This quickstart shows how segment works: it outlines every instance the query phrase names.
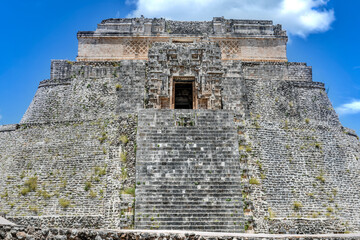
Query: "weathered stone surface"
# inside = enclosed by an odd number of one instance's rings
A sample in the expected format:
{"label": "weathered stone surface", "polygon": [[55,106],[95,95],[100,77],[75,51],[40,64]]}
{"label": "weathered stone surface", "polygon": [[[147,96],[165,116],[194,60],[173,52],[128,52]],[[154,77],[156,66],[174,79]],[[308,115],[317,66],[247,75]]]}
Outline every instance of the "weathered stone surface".
{"label": "weathered stone surface", "polygon": [[[40,123],[36,124],[21,124],[17,130],[0,134],[1,170],[0,168],[1,209],[6,215],[8,219],[19,224],[40,226],[93,227],[121,227],[124,222],[129,223],[125,216],[124,209],[128,211],[129,200],[131,207],[132,201],[120,196],[124,189],[133,187],[135,182],[135,154],[134,149],[136,145],[136,116],[126,115],[114,115],[113,118],[89,121]],[[121,152],[126,152],[126,159],[121,161]],[[127,142],[121,140],[121,136],[126,136]]]}
{"label": "weathered stone surface", "polygon": [[197,22],[199,21],[175,21],[162,19],[141,18],[123,19],[108,19],[101,22],[98,26],[97,30],[93,32],[87,31],[82,31],[78,32],[79,47],[77,61],[116,61],[128,59],[148,60],[148,51],[154,42],[163,42],[186,43],[200,42],[204,40],[218,43],[220,46],[223,60],[262,61],[287,61],[286,54],[286,47],[287,39],[286,32],[281,29],[281,25],[273,25],[272,21],[244,20],[215,18],[211,21]]}
{"label": "weathered stone surface", "polygon": [[235,232],[244,231],[244,224],[241,181],[239,157],[236,128],[233,122],[234,115],[230,112],[226,111],[196,110],[187,110],[147,110],[139,113],[138,132],[137,142],[138,146],[136,172],[137,178],[135,227],[141,229],[176,229],[226,231],[231,231]]}
{"label": "weathered stone surface", "polygon": [[[360,144],[355,132],[342,126],[328,98],[324,84],[312,81],[312,69],[305,64],[285,62],[286,33],[278,26],[273,26],[271,21],[230,20],[215,18],[210,22],[180,22],[157,19],[112,19],[103,21],[95,32],[79,32],[79,61],[52,60],[50,79],[40,82],[38,90],[20,124],[0,126],[0,213],[13,222],[26,226],[43,227],[39,229],[7,226],[0,228],[0,238],[53,239],[238,239],[276,238],[269,235],[204,235],[188,233],[120,232],[67,229],[62,228],[181,229],[230,232],[307,234],[356,232],[360,230],[360,214],[359,175]],[[177,80],[192,84],[193,109],[174,109],[175,84]],[[352,239],[353,235],[313,236],[301,235],[293,238]],[[288,235],[279,238],[290,239]]]}
{"label": "weathered stone surface", "polygon": [[320,234],[312,235],[308,234],[306,235],[284,234],[255,234],[233,233],[224,233],[220,232],[216,233],[210,232],[171,231],[137,230],[123,230],[119,231],[111,230],[99,230],[83,229],[79,230],[73,229],[52,229],[45,235],[42,234],[42,230],[39,228],[35,228],[33,232],[23,227],[11,227],[0,225],[0,237],[5,240],[22,239],[26,236],[26,239],[36,239],[40,240],[45,239],[74,240],[83,239],[92,239],[99,240],[103,239],[124,240],[134,240],[138,239],[145,240],[163,240],[167,239],[174,240],[269,240],[273,239],[286,240],[294,239],[311,240],[356,240],[360,238],[360,234]]}

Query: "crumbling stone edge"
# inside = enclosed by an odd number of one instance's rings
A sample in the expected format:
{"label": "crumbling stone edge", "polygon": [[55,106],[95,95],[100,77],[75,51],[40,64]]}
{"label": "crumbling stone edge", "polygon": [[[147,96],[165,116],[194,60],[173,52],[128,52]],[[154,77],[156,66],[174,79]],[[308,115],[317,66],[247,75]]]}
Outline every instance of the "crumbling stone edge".
{"label": "crumbling stone edge", "polygon": [[212,232],[177,231],[171,230],[112,230],[90,229],[43,228],[27,227],[14,225],[0,225],[0,239],[8,240],[9,239],[25,239],[29,240],[42,239],[57,239],[61,240],[74,239],[89,239],[100,240],[104,239],[123,240],[138,239],[151,240],[168,240],[172,239],[177,240],[236,240],[243,240],[259,239],[263,240],[270,239],[303,239],[301,240],[314,239],[329,240],[342,239],[351,240],[360,239],[360,233],[340,234],[301,235],[279,234],[256,234],[234,233]]}

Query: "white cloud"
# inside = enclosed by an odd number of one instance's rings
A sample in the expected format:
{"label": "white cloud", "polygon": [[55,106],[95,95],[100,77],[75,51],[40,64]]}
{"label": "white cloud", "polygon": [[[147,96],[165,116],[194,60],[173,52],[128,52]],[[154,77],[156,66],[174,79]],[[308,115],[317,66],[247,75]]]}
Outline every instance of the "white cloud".
{"label": "white cloud", "polygon": [[328,9],[327,4],[329,0],[170,0],[127,0],[127,4],[136,4],[136,9],[127,17],[138,17],[143,14],[146,17],[162,17],[175,20],[210,20],[214,17],[221,17],[237,19],[253,19],[272,20],[276,23],[282,24],[287,31],[291,34],[306,37],[308,34],[327,31],[330,27],[331,23],[335,20],[333,9]]}
{"label": "white cloud", "polygon": [[341,115],[352,114],[360,113],[360,100],[354,100],[350,103],[347,103],[340,106],[336,108],[337,113]]}

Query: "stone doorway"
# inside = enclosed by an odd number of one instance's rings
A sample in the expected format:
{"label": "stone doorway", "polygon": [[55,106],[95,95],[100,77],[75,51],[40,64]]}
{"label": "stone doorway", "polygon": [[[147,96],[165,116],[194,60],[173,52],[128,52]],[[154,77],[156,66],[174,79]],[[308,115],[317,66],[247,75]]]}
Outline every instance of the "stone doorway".
{"label": "stone doorway", "polygon": [[174,108],[177,109],[193,109],[193,83],[191,82],[180,82],[175,84],[174,88],[175,86],[174,93],[175,91],[174,98]]}

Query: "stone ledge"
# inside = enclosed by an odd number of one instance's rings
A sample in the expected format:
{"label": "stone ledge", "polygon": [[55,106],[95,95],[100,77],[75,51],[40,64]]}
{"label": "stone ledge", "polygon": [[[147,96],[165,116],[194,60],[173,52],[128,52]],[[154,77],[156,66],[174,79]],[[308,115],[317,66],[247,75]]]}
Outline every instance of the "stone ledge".
{"label": "stone ledge", "polygon": [[7,125],[0,125],[0,132],[5,132],[14,131],[19,128],[17,127],[20,125],[16,124],[11,124]]}
{"label": "stone ledge", "polygon": [[94,239],[98,240],[107,239],[127,239],[162,240],[160,239],[193,240],[214,240],[235,239],[239,240],[246,239],[260,240],[275,239],[304,239],[331,240],[340,239],[353,240],[360,239],[360,233],[340,234],[308,234],[304,235],[278,234],[257,234],[235,233],[211,232],[178,231],[170,230],[103,230],[81,229],[61,229],[37,228],[18,226],[4,225],[0,225],[0,239],[65,239]]}
{"label": "stone ledge", "polygon": [[65,227],[88,228],[90,227],[99,229],[103,227],[104,223],[104,217],[100,215],[87,215],[83,216],[32,216],[16,217],[12,217],[8,216],[6,219],[18,225],[24,226],[28,226],[49,227],[47,226],[54,227],[58,227],[60,226]]}

